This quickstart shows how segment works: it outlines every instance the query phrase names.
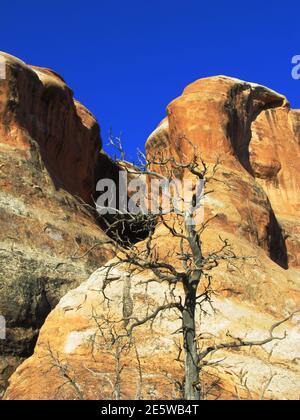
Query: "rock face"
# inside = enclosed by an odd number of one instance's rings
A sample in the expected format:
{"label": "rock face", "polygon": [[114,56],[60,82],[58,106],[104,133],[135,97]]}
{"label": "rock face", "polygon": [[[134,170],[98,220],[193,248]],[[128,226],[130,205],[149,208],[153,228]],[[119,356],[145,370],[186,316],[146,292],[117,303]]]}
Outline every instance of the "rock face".
{"label": "rock face", "polygon": [[61,77],[49,70],[29,66],[14,57],[1,53],[0,57],[6,68],[5,78],[0,80],[0,314],[6,318],[7,330],[7,339],[0,342],[0,397],[6,385],[6,381],[17,363],[32,354],[39,330],[49,312],[66,292],[87,279],[92,272],[112,256],[109,245],[94,249],[86,260],[71,258],[79,256],[101,240],[108,239],[82,204],[91,204],[96,182],[100,176],[101,161],[107,160],[101,153],[101,142],[99,126],[89,111],[73,98],[73,94]]}
{"label": "rock face", "polygon": [[95,187],[95,171],[97,167],[98,153],[102,146],[100,138],[99,126],[91,113],[77,101],[73,99],[73,93],[60,76],[50,70],[28,66],[15,58],[2,53],[6,61],[6,79],[1,80],[1,107],[0,112],[1,138],[5,139],[5,144],[23,151],[28,150],[34,142],[38,143],[42,160],[54,183],[56,188],[62,188],[90,203]]}
{"label": "rock face", "polygon": [[[125,286],[127,281],[125,269],[110,271],[109,278],[115,279],[105,290],[106,301],[101,292],[107,273],[102,269],[93,274],[91,278],[77,289],[67,294],[49,316],[41,332],[34,355],[23,363],[13,376],[5,398],[10,400],[21,399],[77,399],[81,397],[63,373],[78,385],[84,399],[113,399],[116,384],[120,383],[121,399],[176,399],[182,397],[178,384],[182,379],[182,364],[177,360],[180,334],[176,334],[181,324],[175,311],[170,311],[151,325],[145,325],[135,330],[134,339],[135,347],[125,348],[119,360],[123,368],[120,382],[116,381],[117,349],[109,334],[114,327],[123,331],[120,322],[126,307],[133,308],[133,315],[140,319],[164,303],[169,291],[165,285],[145,284],[148,276],[132,276],[129,294]],[[293,308],[299,299],[299,273],[286,273],[261,253],[259,267],[248,267],[228,273],[224,266],[217,273],[215,286],[217,295],[213,303],[215,314],[207,307],[208,314],[202,321],[203,331],[225,341],[228,330],[232,335],[255,340],[267,338],[270,327],[280,316]],[[277,332],[280,337],[287,331],[287,339],[263,349],[254,349],[246,351],[221,351],[215,354],[211,360],[222,361],[203,372],[204,396],[209,399],[225,399],[249,398],[249,394],[240,382],[239,376],[242,368],[246,374],[252,398],[259,398],[269,380],[273,378],[266,391],[265,398],[292,399],[299,397],[300,376],[298,359],[300,352],[299,341],[299,316]],[[246,251],[254,250],[243,241],[235,245]],[[182,290],[178,289],[174,293],[179,296]],[[102,340],[103,333],[107,341]]]}
{"label": "rock face", "polygon": [[214,164],[218,158],[221,163],[219,173],[223,180],[229,178],[233,190],[231,194],[224,188],[218,188],[218,194],[222,194],[226,209],[224,211],[229,220],[233,221],[233,232],[237,229],[252,241],[268,249],[270,256],[284,267],[291,266],[299,267],[299,248],[300,198],[298,193],[300,188],[300,177],[297,171],[297,165],[300,159],[299,138],[299,111],[291,110],[288,102],[285,97],[265,87],[231,78],[221,76],[198,80],[186,88],[182,96],[174,100],[167,108],[168,116],[150,137],[146,145],[149,155],[160,148],[167,155],[175,156],[178,161],[189,160],[194,153],[201,155],[205,162]]}
{"label": "rock face", "polygon": [[[259,339],[267,337],[270,326],[300,308],[299,234],[300,230],[299,197],[300,179],[296,169],[300,159],[299,125],[299,111],[293,111],[283,96],[264,87],[230,78],[219,76],[198,81],[187,87],[182,95],[169,105],[167,117],[149,138],[146,145],[148,156],[160,154],[183,163],[188,161],[196,154],[212,167],[219,158],[218,172],[205,205],[206,218],[216,215],[202,237],[205,253],[220,247],[219,237],[228,239],[237,254],[251,256],[249,260],[236,266],[220,265],[213,273],[213,312],[209,306],[204,307],[208,315],[200,319],[204,345],[228,339],[228,333],[236,337]],[[126,265],[112,271],[102,268],[95,272],[88,281],[66,295],[51,313],[42,329],[34,354],[20,366],[12,377],[5,399],[23,399],[114,398],[119,388],[123,399],[139,398],[152,399],[181,398],[179,384],[183,373],[178,351],[180,322],[174,309],[158,319],[152,324],[143,325],[135,330],[133,343],[121,343],[124,347],[121,356],[112,338],[112,324],[121,331],[125,327],[119,322],[125,310],[140,320],[165,302],[170,291],[164,284],[144,283],[151,278],[149,273],[137,274],[129,279]],[[251,398],[298,399],[300,390],[300,319],[298,314],[277,332],[281,338],[286,330],[287,337],[263,348],[234,351],[219,351],[209,362],[220,361],[207,366],[203,373],[204,397],[209,399],[224,398]],[[155,231],[156,253],[174,266],[178,264],[179,241],[171,237],[163,225]],[[178,286],[173,294],[182,295],[182,289]],[[147,245],[143,242],[137,245],[142,250]],[[106,276],[113,280],[107,285]],[[118,378],[120,365],[123,369]],[[181,171],[176,176],[184,176]]]}

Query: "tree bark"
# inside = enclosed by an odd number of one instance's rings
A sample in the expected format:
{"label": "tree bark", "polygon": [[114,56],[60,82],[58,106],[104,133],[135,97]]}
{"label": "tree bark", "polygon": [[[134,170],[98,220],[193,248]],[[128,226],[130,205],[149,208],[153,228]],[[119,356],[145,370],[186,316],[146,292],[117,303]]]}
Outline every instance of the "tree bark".
{"label": "tree bark", "polygon": [[185,355],[185,400],[200,400],[201,394],[201,387],[199,373],[199,359],[196,338],[196,325],[195,318],[197,294],[197,290],[201,279],[202,249],[200,239],[195,229],[192,209],[185,214],[185,227],[190,247],[192,252],[195,265],[198,269],[193,271],[185,282],[185,301],[182,318],[183,322],[184,347]]}
{"label": "tree bark", "polygon": [[183,312],[183,329],[184,341],[185,363],[185,400],[200,400],[201,391],[200,393],[199,368],[199,359],[197,350],[196,335],[195,315],[196,307],[196,289],[193,284],[190,283],[186,289],[186,297]]}

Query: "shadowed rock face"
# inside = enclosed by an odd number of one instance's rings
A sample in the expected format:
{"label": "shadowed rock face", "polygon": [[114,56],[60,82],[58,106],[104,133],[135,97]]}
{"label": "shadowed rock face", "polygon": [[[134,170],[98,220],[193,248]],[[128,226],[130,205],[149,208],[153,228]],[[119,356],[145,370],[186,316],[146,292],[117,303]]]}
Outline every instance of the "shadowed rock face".
{"label": "shadowed rock face", "polygon": [[88,203],[92,203],[92,195],[95,188],[95,171],[96,165],[102,145],[99,127],[94,117],[86,108],[73,98],[73,93],[60,76],[50,70],[28,66],[15,58],[2,53],[2,57],[6,58],[6,79],[1,81],[1,97],[0,120],[1,137],[5,140],[5,144],[24,150],[29,150],[32,140],[38,143],[42,160],[54,183],[56,188],[63,188],[72,194],[78,196]]}
{"label": "shadowed rock face", "polygon": [[[1,58],[5,60],[6,78],[0,81],[0,314],[5,316],[7,324],[7,339],[0,342],[0,396],[10,374],[19,362],[32,354],[40,328],[51,310],[65,293],[87,279],[94,270],[109,259],[112,255],[109,246],[95,248],[86,259],[72,259],[73,254],[80,255],[106,237],[89,212],[85,210],[81,203],[91,204],[96,182],[101,175],[99,168],[103,159],[99,126],[91,113],[78,102],[73,100],[73,93],[60,76],[49,70],[29,66],[15,58],[1,52]],[[114,168],[110,160],[106,165],[106,172]]]}
{"label": "shadowed rock face", "polygon": [[[217,292],[213,299],[214,313],[208,305],[206,317],[201,317],[201,325],[207,336],[204,340],[205,345],[212,345],[217,339],[228,340],[228,331],[235,337],[265,339],[271,325],[299,307],[300,296],[299,243],[300,236],[299,203],[299,111],[292,111],[284,97],[264,87],[221,76],[197,81],[186,88],[183,94],[168,106],[168,115],[150,137],[146,146],[149,157],[159,153],[167,157],[174,156],[178,162],[186,162],[197,152],[208,165],[214,164],[219,156],[221,162],[218,172],[218,180],[212,184],[213,193],[208,197],[205,208],[207,217],[217,215],[202,237],[205,254],[220,247],[219,236],[227,238],[238,255],[255,256],[255,261],[250,260],[238,267],[221,265],[214,272],[213,288]],[[57,369],[50,369],[54,365],[49,353],[49,348],[65,363],[87,399],[106,399],[112,397],[116,363],[112,349],[99,339],[97,348],[91,345],[91,338],[99,331],[91,313],[102,319],[120,320],[128,305],[133,317],[140,319],[152,309],[161,305],[170,291],[166,285],[153,283],[144,284],[151,276],[147,274],[133,276],[129,289],[126,267],[119,267],[109,274],[115,279],[105,290],[107,301],[100,292],[106,278],[105,269],[99,269],[81,287],[69,292],[51,313],[41,331],[34,355],[19,367],[11,380],[5,399],[73,399],[79,397],[70,385],[61,387],[65,381]],[[206,369],[203,379],[207,398],[250,398],[249,392],[242,385],[239,377],[242,367],[247,376],[251,397],[260,399],[267,383],[265,397],[276,399],[298,399],[300,386],[299,315],[278,331],[280,337],[287,331],[287,338],[272,348],[219,352],[212,357],[221,362]],[[127,399],[140,397],[148,399],[181,398],[177,384],[182,378],[182,366],[178,360],[178,336],[175,332],[182,327],[175,311],[170,311],[151,325],[144,325],[136,330],[135,341],[139,362],[134,348],[122,356],[123,368],[121,382],[121,397]],[[170,237],[167,229],[162,226],[154,233],[155,251],[159,257],[174,265],[178,265],[179,240]],[[174,293],[181,296],[183,290],[179,286]],[[144,248],[146,243],[139,243],[138,247]]]}

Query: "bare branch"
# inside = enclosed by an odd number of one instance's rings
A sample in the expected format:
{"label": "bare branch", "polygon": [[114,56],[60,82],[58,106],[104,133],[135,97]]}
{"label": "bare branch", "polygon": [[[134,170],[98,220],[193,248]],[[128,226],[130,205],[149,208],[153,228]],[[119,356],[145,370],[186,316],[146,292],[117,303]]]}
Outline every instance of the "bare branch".
{"label": "bare branch", "polygon": [[286,332],[282,337],[274,336],[274,331],[280,326],[287,322],[295,316],[300,310],[294,312],[286,318],[272,325],[269,331],[269,336],[263,340],[254,341],[249,341],[239,338],[235,338],[234,341],[223,343],[208,347],[207,349],[199,354],[200,361],[207,357],[210,353],[215,352],[222,349],[229,349],[245,347],[258,347],[263,346],[275,340],[284,340],[287,336]]}

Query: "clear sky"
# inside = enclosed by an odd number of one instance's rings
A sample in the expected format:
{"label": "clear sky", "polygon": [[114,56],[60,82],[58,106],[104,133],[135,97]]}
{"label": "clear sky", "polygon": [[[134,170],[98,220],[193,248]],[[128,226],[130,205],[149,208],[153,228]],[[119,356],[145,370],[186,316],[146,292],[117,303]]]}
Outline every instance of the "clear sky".
{"label": "clear sky", "polygon": [[300,54],[300,0],[243,0],[239,1],[227,0],[84,0],[52,0],[48,2],[29,0],[1,0],[0,49],[17,56],[28,63],[52,68],[60,73],[75,92],[75,96],[95,114],[101,124],[103,140],[106,144],[110,124],[116,134],[122,131],[124,142],[132,154],[135,147],[142,147],[147,137],[165,115],[165,107],[173,99],[178,96],[186,85],[196,79],[212,75],[224,74],[266,85],[287,95],[293,107],[300,107],[300,80],[292,80],[291,73],[293,56]]}

